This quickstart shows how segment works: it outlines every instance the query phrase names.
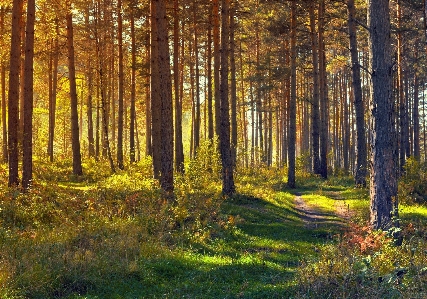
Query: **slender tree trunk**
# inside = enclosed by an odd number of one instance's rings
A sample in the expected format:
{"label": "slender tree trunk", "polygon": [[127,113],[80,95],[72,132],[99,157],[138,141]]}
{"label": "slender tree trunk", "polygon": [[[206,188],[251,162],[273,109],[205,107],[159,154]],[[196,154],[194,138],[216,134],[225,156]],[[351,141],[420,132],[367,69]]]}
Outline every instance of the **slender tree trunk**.
{"label": "slender tree trunk", "polygon": [[198,35],[197,14],[196,9],[197,11],[196,1],[194,0],[193,3],[193,15],[194,37],[194,50],[195,72],[195,112],[194,135],[194,155],[196,155],[198,148],[200,144],[200,132],[201,119],[200,96],[200,84],[199,80],[200,76],[199,69],[199,56]]}
{"label": "slender tree trunk", "polygon": [[[1,71],[0,69],[1,81],[1,102],[2,118],[1,116],[2,122],[2,148],[3,162],[6,163],[8,162],[8,152],[7,131],[6,108],[6,67],[3,58],[0,62]],[[0,9],[0,31],[3,35],[4,31],[4,26],[5,10],[3,6]]]}
{"label": "slender tree trunk", "polygon": [[220,132],[219,136],[222,165],[222,180],[223,184],[222,189],[223,194],[230,195],[235,192],[233,173],[233,169],[232,156],[230,144],[230,124],[228,90],[229,92],[228,84],[229,62],[229,44],[230,40],[229,31],[229,0],[222,0],[222,5],[221,14],[222,18],[221,39],[221,94],[220,117]]}
{"label": "slender tree trunk", "polygon": [[[88,89],[88,92],[86,104],[87,108],[86,112],[87,118],[87,126],[88,146],[88,150],[89,158],[95,157],[95,142],[94,138],[93,117],[93,82],[92,57],[88,56],[86,63],[86,77]],[[86,34],[86,39],[89,44],[91,41],[91,32],[89,29],[89,24],[90,12],[88,8],[85,13],[85,24],[87,29]],[[55,71],[57,74],[56,70]]]}
{"label": "slender tree trunk", "polygon": [[162,189],[169,194],[173,191],[174,187],[173,176],[173,119],[172,98],[171,85],[170,60],[168,38],[168,22],[166,14],[166,1],[162,0],[154,0],[155,6],[155,21],[157,24],[157,31],[159,67],[158,68],[160,85],[159,83],[161,106],[161,128],[160,132],[161,140],[161,173],[160,184]]}
{"label": "slender tree trunk", "polygon": [[370,193],[371,203],[370,207],[371,223],[373,229],[388,229],[392,224],[392,215],[397,216],[397,162],[396,133],[394,125],[393,100],[392,93],[392,50],[390,36],[390,25],[389,0],[368,0],[368,28],[370,28],[369,42],[370,52],[370,62],[372,86],[372,101],[370,109],[371,115],[371,160]]}
{"label": "slender tree trunk", "polygon": [[365,187],[366,185],[367,158],[364,115],[365,115],[362,91],[360,71],[360,66],[358,56],[359,55],[358,51],[356,31],[356,21],[355,17],[356,12],[354,0],[347,0],[349,36],[352,71],[352,79],[354,99],[354,104],[356,115],[356,161],[354,177],[356,186]]}
{"label": "slender tree trunk", "polygon": [[221,62],[220,51],[220,34],[219,11],[219,0],[212,0],[213,5],[212,6],[213,33],[214,53],[214,84],[215,114],[215,127],[216,133],[219,137],[220,125],[220,105],[221,101],[220,84],[220,66]]}
{"label": "slender tree trunk", "polygon": [[313,163],[312,165],[314,174],[320,174],[319,144],[319,126],[320,122],[319,115],[319,74],[318,51],[318,41],[316,33],[315,24],[315,2],[311,1],[309,4],[310,24],[311,46],[312,53],[313,73],[313,84],[312,111],[312,151]]}
{"label": "slender tree trunk", "polygon": [[290,48],[291,57],[290,62],[291,73],[290,88],[289,115],[288,144],[288,185],[291,189],[296,187],[295,180],[295,161],[296,133],[296,31],[297,15],[296,2],[292,0],[291,5],[291,25]]}
{"label": "slender tree trunk", "polygon": [[32,159],[33,145],[33,133],[32,135],[33,124],[32,120],[33,114],[33,90],[34,82],[33,84],[34,72],[33,66],[34,58],[34,31],[35,15],[36,11],[35,6],[35,0],[27,0],[27,12],[25,54],[25,73],[24,92],[25,90],[24,99],[24,113],[23,136],[23,161],[22,184],[23,189],[26,190],[30,188],[32,183],[32,169],[33,163]]}
{"label": "slender tree trunk", "polygon": [[136,46],[135,29],[135,25],[134,6],[131,9],[130,21],[131,33],[131,87],[130,110],[130,116],[129,139],[130,163],[136,163],[135,152],[135,141],[136,119],[136,111],[135,107],[136,93]]}
{"label": "slender tree trunk", "polygon": [[9,187],[16,186],[19,184],[18,168],[18,138],[19,116],[19,83],[20,61],[20,52],[15,49],[20,49],[21,41],[21,33],[20,35],[21,27],[21,16],[23,9],[23,0],[13,0],[12,21],[12,28],[11,43],[10,60],[9,83],[8,108],[8,150],[9,172],[9,178],[8,183]]}
{"label": "slender tree trunk", "polygon": [[184,172],[184,157],[182,135],[182,106],[180,94],[180,83],[179,76],[180,72],[179,57],[180,53],[179,52],[179,13],[178,15],[179,7],[179,0],[174,0],[174,52],[173,56],[174,80],[174,89],[175,111],[175,169],[180,172]]}
{"label": "slender tree trunk", "polygon": [[231,102],[231,143],[232,159],[233,167],[236,167],[237,159],[237,147],[238,139],[237,116],[237,92],[236,73],[235,50],[235,23],[234,16],[237,3],[231,5],[230,12],[230,66],[231,80],[230,84]]}
{"label": "slender tree trunk", "polygon": [[208,137],[211,142],[213,142],[214,135],[214,131],[213,108],[213,93],[212,84],[213,86],[212,77],[212,22],[212,14],[209,14],[208,36],[207,47],[207,74],[208,80],[207,87],[207,91],[208,97],[207,95],[208,105]]}
{"label": "slender tree trunk", "polygon": [[327,170],[327,163],[328,141],[328,123],[329,118],[328,107],[328,91],[327,78],[325,44],[324,38],[325,22],[325,0],[321,0],[319,4],[318,28],[319,44],[319,78],[320,86],[319,90],[320,102],[320,118],[321,122],[320,131],[320,160],[319,171],[321,176],[326,180],[328,175]]}
{"label": "slender tree trunk", "polygon": [[151,52],[150,50],[151,57],[151,114],[152,152],[153,160],[154,178],[160,179],[161,169],[161,108],[160,85],[159,60],[159,56],[158,25],[156,20],[157,16],[157,6],[158,0],[151,0]]}
{"label": "slender tree trunk", "polygon": [[[414,99],[413,110],[413,150],[414,156],[417,161],[420,161],[420,140],[419,142],[420,135],[419,114],[419,82],[417,72],[415,72],[414,75],[414,94],[413,101]],[[418,51],[416,47],[415,50],[415,58],[417,58]]]}
{"label": "slender tree trunk", "polygon": [[[146,55],[146,62],[150,67],[150,72],[146,72],[148,73],[145,79],[145,110],[146,121],[145,124],[145,155],[148,156],[153,156],[152,137],[152,127],[151,104],[151,75],[152,71],[151,58],[151,49],[153,45],[152,40],[152,33],[147,36],[146,41],[146,47],[145,51]],[[151,28],[152,21],[149,17],[149,22],[147,22]],[[154,177],[156,174],[154,171]]]}
{"label": "slender tree trunk", "polygon": [[67,0],[67,9],[68,9],[66,17],[67,23],[67,39],[68,61],[70,88],[71,112],[71,127],[72,141],[73,163],[73,175],[83,175],[81,160],[80,146],[79,135],[78,112],[77,106],[78,104],[76,84],[76,80],[74,54],[74,47],[73,24],[71,8],[71,3]]}
{"label": "slender tree trunk", "polygon": [[399,154],[400,168],[402,172],[405,164],[406,158],[406,152],[407,144],[409,141],[407,137],[408,128],[407,119],[407,115],[406,100],[404,92],[404,81],[403,58],[403,39],[401,29],[402,31],[402,13],[401,2],[402,1],[398,0],[396,9],[397,11],[397,69],[398,73],[397,80],[397,88],[399,103],[399,123],[400,131],[399,142],[400,140],[399,149]]}
{"label": "slender tree trunk", "polygon": [[[118,18],[117,22],[118,26],[118,32],[117,36],[118,42],[118,79],[118,107],[117,140],[117,165],[119,169],[124,169],[123,159],[123,142],[124,120],[124,77],[123,54],[123,31],[122,8],[122,0],[117,0],[117,12]],[[114,120],[115,117],[114,112],[112,119]]]}

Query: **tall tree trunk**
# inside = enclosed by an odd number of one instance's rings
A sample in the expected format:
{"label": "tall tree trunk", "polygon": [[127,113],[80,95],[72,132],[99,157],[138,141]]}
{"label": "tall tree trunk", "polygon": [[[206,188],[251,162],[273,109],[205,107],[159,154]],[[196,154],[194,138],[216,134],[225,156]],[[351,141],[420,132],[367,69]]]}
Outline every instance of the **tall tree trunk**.
{"label": "tall tree trunk", "polygon": [[196,12],[197,8],[195,0],[193,0],[193,15],[194,37],[194,44],[195,78],[195,112],[194,135],[194,153],[196,156],[198,148],[200,144],[200,133],[201,119],[200,96],[200,84],[199,80],[200,76],[199,69],[199,56],[198,35],[197,14]]}
{"label": "tall tree trunk", "polygon": [[[90,158],[95,156],[95,142],[94,138],[93,115],[93,82],[92,57],[88,56],[86,63],[86,77],[88,89],[88,93],[86,103],[87,108],[86,112],[87,116],[87,125],[88,147],[88,153]],[[85,24],[87,29],[86,34],[86,39],[89,44],[91,41],[91,31],[89,28],[89,24],[90,12],[88,7],[85,13]],[[54,73],[57,73],[56,69]]]}
{"label": "tall tree trunk", "polygon": [[238,140],[237,115],[237,92],[236,73],[235,50],[235,21],[234,19],[237,2],[236,4],[234,0],[230,10],[230,66],[231,80],[230,93],[231,99],[231,143],[232,159],[233,167],[236,167],[237,159],[237,144]]}
{"label": "tall tree trunk", "polygon": [[326,179],[328,175],[327,171],[327,167],[328,135],[328,123],[329,118],[328,107],[328,91],[327,78],[325,44],[324,40],[325,22],[325,0],[321,0],[319,4],[318,28],[319,44],[319,80],[320,86],[319,90],[320,104],[320,149],[320,159],[319,172],[322,177]]}
{"label": "tall tree trunk", "polygon": [[[7,131],[6,108],[6,68],[5,63],[3,59],[2,58],[0,62],[1,88],[1,108],[2,112],[1,116],[2,122],[2,148],[3,162],[6,163],[8,162],[8,152]],[[0,9],[0,31],[2,35],[4,32],[4,26],[5,10],[3,6]]]}
{"label": "tall tree trunk", "polygon": [[[124,120],[124,77],[123,54],[123,31],[122,8],[122,0],[117,0],[117,12],[118,18],[117,22],[118,26],[118,32],[117,36],[118,42],[118,79],[118,112],[117,135],[117,165],[119,169],[124,169],[123,158],[123,142]],[[116,115],[113,112],[113,122]]]}
{"label": "tall tree trunk", "polygon": [[[145,156],[153,156],[152,137],[152,126],[151,103],[151,75],[152,71],[151,56],[151,49],[153,45],[152,40],[152,33],[147,35],[146,42],[146,46],[145,50],[146,56],[145,55],[146,63],[150,66],[150,70],[147,74],[145,80],[145,114],[146,118],[145,127]],[[152,19],[148,18],[149,22],[145,22],[151,27]],[[154,177],[156,174],[154,171]]]}
{"label": "tall tree trunk", "polygon": [[313,159],[312,166],[314,174],[319,174],[320,170],[319,147],[319,126],[320,122],[319,115],[319,74],[318,51],[318,41],[316,33],[315,24],[315,2],[311,1],[309,4],[310,26],[311,46],[312,53],[313,75],[313,84],[312,111],[312,124],[312,155]]}
{"label": "tall tree trunk", "polygon": [[370,31],[369,37],[370,57],[370,62],[372,86],[372,101],[370,109],[371,115],[371,162],[370,187],[370,197],[371,201],[370,210],[371,225],[373,229],[388,229],[392,224],[392,218],[393,214],[397,216],[397,176],[396,165],[397,156],[396,145],[396,133],[394,125],[393,100],[392,93],[392,50],[390,36],[390,27],[389,4],[389,0],[368,0],[368,27]]}
{"label": "tall tree trunk", "polygon": [[13,0],[12,21],[11,49],[10,54],[9,88],[8,103],[8,145],[9,175],[8,186],[16,186],[19,184],[18,167],[18,138],[19,116],[19,109],[18,105],[19,101],[19,83],[20,61],[20,51],[16,51],[16,49],[20,49],[21,41],[21,16],[23,9],[23,0]]}
{"label": "tall tree trunk", "polygon": [[354,0],[347,0],[349,36],[352,71],[352,82],[354,98],[354,104],[356,116],[356,162],[354,176],[356,186],[365,187],[366,185],[367,158],[366,145],[365,126],[364,115],[365,115],[362,91],[361,83],[360,66],[358,56],[359,55],[358,51],[356,31],[356,12]]}
{"label": "tall tree trunk", "polygon": [[74,49],[73,22],[72,18],[71,3],[67,0],[67,13],[66,17],[67,25],[67,39],[68,61],[69,74],[70,90],[71,112],[71,128],[72,142],[73,164],[73,175],[83,175],[81,160],[80,146],[79,135],[78,112],[77,108],[78,104],[76,84],[76,80],[74,54]]}
{"label": "tall tree trunk", "polygon": [[290,64],[291,73],[290,88],[289,115],[288,144],[288,185],[291,189],[296,187],[295,180],[295,165],[296,129],[296,31],[297,15],[296,2],[292,0],[291,5],[291,24],[290,47],[290,51],[291,55]]}
{"label": "tall tree trunk", "polygon": [[33,145],[33,132],[32,134],[33,124],[32,120],[33,114],[33,85],[34,71],[33,67],[34,57],[34,31],[35,15],[36,11],[35,6],[35,0],[28,0],[27,5],[26,39],[25,48],[25,76],[24,89],[25,93],[24,96],[23,143],[23,159],[22,186],[24,190],[29,189],[32,183],[32,169],[33,163],[32,159]]}
{"label": "tall tree trunk", "polygon": [[161,107],[161,129],[160,133],[161,139],[161,173],[160,184],[162,189],[169,194],[174,190],[173,175],[173,117],[172,100],[170,68],[170,60],[168,38],[168,22],[166,14],[166,1],[162,0],[154,0],[155,6],[155,20],[157,24],[158,58],[159,68],[158,66]]}
{"label": "tall tree trunk", "polygon": [[130,110],[130,116],[129,139],[130,163],[136,163],[135,152],[135,147],[136,113],[135,105],[136,97],[136,46],[135,27],[135,23],[134,8],[132,5],[131,10],[130,20],[131,34],[131,87]]}
{"label": "tall tree trunk", "polygon": [[[413,150],[414,156],[417,161],[420,161],[420,140],[419,142],[420,135],[419,114],[419,82],[417,72],[415,72],[414,75],[414,94],[413,101],[414,99],[413,110]],[[415,49],[415,57],[417,60],[418,52],[417,48],[415,48]]]}
{"label": "tall tree trunk", "polygon": [[152,0],[151,3],[151,52],[150,50],[151,58],[151,112],[152,154],[153,160],[154,178],[160,179],[161,167],[161,108],[160,85],[159,58],[158,23],[156,20],[157,16],[157,6],[158,0]]}
{"label": "tall tree trunk", "polygon": [[220,82],[220,66],[221,62],[220,51],[220,33],[219,10],[219,0],[212,0],[213,5],[212,6],[213,35],[214,51],[214,84],[215,114],[215,130],[217,135],[219,136],[220,126],[220,105],[221,101]]}
{"label": "tall tree trunk", "polygon": [[212,104],[213,98],[213,93],[212,84],[213,86],[212,77],[212,22],[212,14],[209,14],[208,36],[207,47],[207,80],[208,78],[207,86],[207,90],[208,112],[208,138],[213,142],[214,135],[213,102]]}
{"label": "tall tree trunk", "polygon": [[402,1],[398,0],[396,9],[397,13],[397,53],[397,70],[398,74],[397,79],[397,88],[399,103],[399,125],[400,129],[399,144],[399,154],[400,168],[402,172],[405,164],[406,158],[406,148],[409,141],[407,137],[408,127],[407,121],[406,100],[404,92],[404,81],[403,58],[403,39],[401,29],[402,31],[402,13],[401,2]]}
{"label": "tall tree trunk", "polygon": [[180,72],[179,57],[180,53],[179,52],[179,13],[178,15],[179,7],[179,0],[174,0],[174,52],[173,56],[174,80],[174,89],[175,111],[175,167],[176,171],[183,172],[184,170],[184,157],[182,135],[182,104],[180,94],[180,83],[179,76]]}
{"label": "tall tree trunk", "polygon": [[221,37],[221,94],[220,117],[220,132],[219,137],[221,158],[222,162],[222,193],[229,196],[235,192],[233,173],[233,167],[230,143],[230,128],[229,105],[228,83],[229,65],[229,44],[230,40],[229,31],[229,0],[222,0],[222,5],[221,14],[222,18]]}

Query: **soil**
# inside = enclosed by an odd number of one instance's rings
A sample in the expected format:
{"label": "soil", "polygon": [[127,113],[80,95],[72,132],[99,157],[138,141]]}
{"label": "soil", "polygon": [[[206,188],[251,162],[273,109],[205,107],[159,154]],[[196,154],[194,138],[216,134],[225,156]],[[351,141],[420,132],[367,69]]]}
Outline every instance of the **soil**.
{"label": "soil", "polygon": [[317,228],[320,226],[326,225],[331,226],[329,225],[345,226],[349,219],[352,217],[353,213],[346,204],[342,201],[337,201],[335,204],[335,212],[331,213],[325,212],[313,206],[307,204],[299,193],[295,197],[295,208],[304,222],[307,228]]}

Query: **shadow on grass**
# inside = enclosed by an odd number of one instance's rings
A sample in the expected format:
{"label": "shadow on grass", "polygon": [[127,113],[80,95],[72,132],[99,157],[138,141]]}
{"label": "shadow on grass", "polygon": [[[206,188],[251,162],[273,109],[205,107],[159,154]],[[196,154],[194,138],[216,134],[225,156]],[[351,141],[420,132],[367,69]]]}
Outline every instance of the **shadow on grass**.
{"label": "shadow on grass", "polygon": [[190,251],[186,245],[185,250],[170,251],[157,258],[142,258],[138,260],[134,270],[124,274],[106,273],[104,278],[98,282],[93,290],[88,290],[84,296],[74,295],[68,298],[174,298],[287,298],[292,296],[294,274],[297,267],[310,256],[316,255],[318,246],[331,241],[331,236],[337,232],[336,227],[326,226],[315,228],[307,228],[301,218],[301,211],[294,207],[293,196],[279,196],[274,203],[252,196],[239,194],[224,202],[222,209],[223,213],[239,219],[235,225],[220,232],[208,242],[192,242]]}

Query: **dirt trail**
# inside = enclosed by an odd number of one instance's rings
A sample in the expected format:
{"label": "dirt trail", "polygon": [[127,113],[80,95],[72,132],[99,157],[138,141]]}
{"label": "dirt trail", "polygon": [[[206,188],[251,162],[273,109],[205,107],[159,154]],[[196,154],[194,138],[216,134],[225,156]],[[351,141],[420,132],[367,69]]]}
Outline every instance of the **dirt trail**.
{"label": "dirt trail", "polygon": [[325,212],[318,209],[317,208],[307,204],[299,193],[295,197],[295,208],[304,222],[307,228],[317,228],[323,225],[331,225],[344,226],[353,215],[352,211],[350,211],[348,206],[342,201],[335,201],[335,212],[331,213]]}

